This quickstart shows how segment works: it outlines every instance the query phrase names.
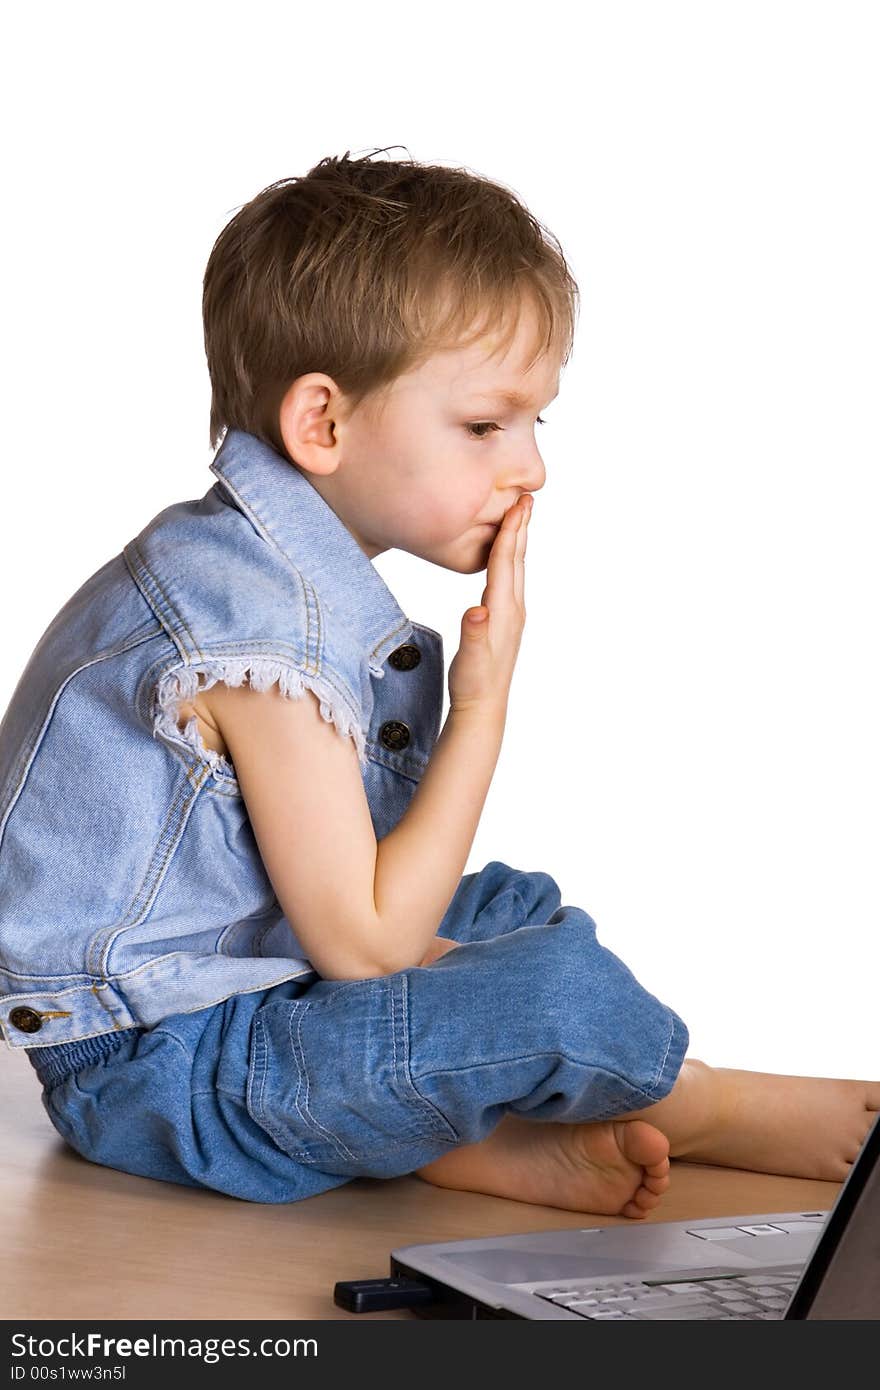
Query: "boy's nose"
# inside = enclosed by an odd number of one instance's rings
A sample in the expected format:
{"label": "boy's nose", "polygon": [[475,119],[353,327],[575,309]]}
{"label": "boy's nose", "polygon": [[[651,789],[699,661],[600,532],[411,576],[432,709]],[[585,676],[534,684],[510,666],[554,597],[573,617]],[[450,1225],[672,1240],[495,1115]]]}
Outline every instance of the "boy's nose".
{"label": "boy's nose", "polygon": [[[516,495],[509,500],[507,507],[511,506],[523,495],[532,495],[544,487],[546,480],[546,470],[542,461],[539,457],[534,461],[517,476],[512,477],[508,475],[505,481],[507,487],[512,487],[516,489]],[[499,482],[499,490],[506,485]]]}
{"label": "boy's nose", "polygon": [[546,469],[542,458],[536,449],[523,480],[522,487],[530,493],[539,491],[545,484],[546,478]]}

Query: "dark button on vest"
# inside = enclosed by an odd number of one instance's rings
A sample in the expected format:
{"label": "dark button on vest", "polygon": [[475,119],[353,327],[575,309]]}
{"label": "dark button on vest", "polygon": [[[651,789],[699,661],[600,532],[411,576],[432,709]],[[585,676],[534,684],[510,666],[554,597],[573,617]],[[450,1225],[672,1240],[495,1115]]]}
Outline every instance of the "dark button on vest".
{"label": "dark button on vest", "polygon": [[388,661],[396,670],[405,671],[410,670],[417,666],[421,659],[421,652],[415,644],[404,644],[390,654]]}
{"label": "dark button on vest", "polygon": [[384,746],[393,751],[399,751],[407,746],[411,737],[409,728],[405,723],[395,720],[385,721],[379,731],[379,739]]}
{"label": "dark button on vest", "polygon": [[42,1019],[39,1013],[27,1007],[16,1007],[9,1013],[9,1021],[17,1029],[26,1033],[34,1033],[40,1030],[42,1026]]}

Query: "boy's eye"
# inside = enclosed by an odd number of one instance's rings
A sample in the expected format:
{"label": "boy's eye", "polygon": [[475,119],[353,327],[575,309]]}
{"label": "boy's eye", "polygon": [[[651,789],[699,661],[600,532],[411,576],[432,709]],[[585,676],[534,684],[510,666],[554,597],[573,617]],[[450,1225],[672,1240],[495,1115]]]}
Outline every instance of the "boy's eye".
{"label": "boy's eye", "polygon": [[[496,422],[475,422],[465,426],[472,438],[479,439],[483,439],[487,437],[490,432],[502,429]],[[539,416],[536,420],[537,424],[544,424],[547,422]],[[484,431],[487,433],[477,433],[477,431]]]}

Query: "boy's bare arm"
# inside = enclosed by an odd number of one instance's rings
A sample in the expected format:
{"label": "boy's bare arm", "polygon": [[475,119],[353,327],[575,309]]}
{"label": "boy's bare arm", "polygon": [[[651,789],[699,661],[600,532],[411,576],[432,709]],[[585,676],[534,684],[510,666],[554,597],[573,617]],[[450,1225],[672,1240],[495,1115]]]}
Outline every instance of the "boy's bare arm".
{"label": "boy's bare arm", "polygon": [[406,814],[378,846],[375,881],[375,904],[392,971],[418,963],[436,932],[459,883],[475,835],[501,747],[510,686],[525,619],[524,563],[531,498],[510,507],[491,549],[482,603],[483,623],[472,623],[470,609],[463,618],[461,644],[449,671],[450,713]]}
{"label": "boy's bare arm", "polygon": [[283,910],[313,965],[325,979],[346,979],[384,975],[420,963],[435,941],[439,925],[463,872],[501,746],[505,717],[480,711],[450,711],[414,797],[396,827],[377,844],[354,745],[320,717],[317,699],[308,691],[301,700],[289,701],[274,687],[265,692],[219,684],[209,691],[211,712],[229,748],[261,856]]}
{"label": "boy's bare arm", "polygon": [[522,562],[525,545],[524,507],[513,505],[494,543],[483,600],[488,620],[472,627],[467,613],[463,620],[462,644],[449,672],[451,710],[410,806],[395,828],[377,844],[354,745],[319,715],[317,698],[310,692],[291,702],[275,686],[264,692],[217,684],[202,698],[228,747],[263,862],[284,912],[315,969],[327,979],[356,979],[393,973],[437,955],[432,943],[464,870],[501,747],[509,686],[524,620]]}
{"label": "boy's bare arm", "polygon": [[389,973],[418,963],[426,953],[460,881],[472,845],[501,748],[505,718],[503,709],[451,709],[410,805],[400,821],[378,844],[374,897]]}

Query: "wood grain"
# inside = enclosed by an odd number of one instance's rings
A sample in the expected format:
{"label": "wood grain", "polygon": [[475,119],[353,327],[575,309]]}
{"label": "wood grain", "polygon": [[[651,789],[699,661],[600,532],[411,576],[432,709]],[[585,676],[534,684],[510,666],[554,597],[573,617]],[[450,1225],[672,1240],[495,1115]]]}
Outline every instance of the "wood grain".
{"label": "wood grain", "polygon": [[[352,1316],[332,1304],[335,1280],[385,1276],[391,1249],[404,1245],[572,1226],[616,1224],[624,1219],[587,1215],[434,1187],[412,1176],[385,1181],[362,1179],[298,1203],[274,1205],[245,1202],[217,1193],[130,1176],[88,1162],[68,1148],[50,1125],[35,1074],[24,1056],[0,1049],[0,1201],[3,1213],[4,1255],[0,1277],[0,1304],[4,1319],[346,1319]],[[668,1220],[829,1207],[839,1190],[835,1183],[792,1179],[676,1162],[670,1192],[652,1219]],[[371,1313],[368,1318],[411,1320],[410,1312]]]}

